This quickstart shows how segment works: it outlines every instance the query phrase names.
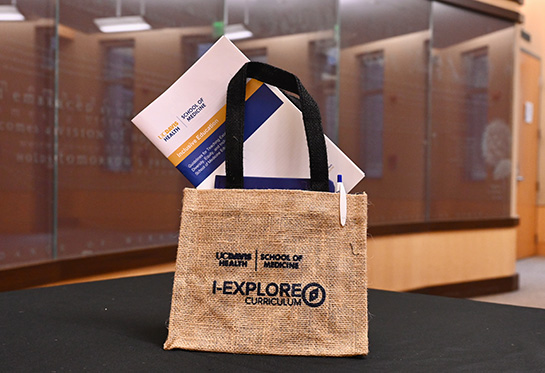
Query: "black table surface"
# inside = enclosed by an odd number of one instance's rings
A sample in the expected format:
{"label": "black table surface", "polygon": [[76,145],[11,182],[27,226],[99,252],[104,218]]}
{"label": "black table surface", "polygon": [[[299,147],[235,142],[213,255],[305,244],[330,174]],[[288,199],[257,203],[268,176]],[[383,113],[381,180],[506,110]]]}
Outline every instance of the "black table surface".
{"label": "black table surface", "polygon": [[408,371],[431,372],[458,371],[482,372],[487,371],[545,371],[545,310],[494,304],[424,295],[369,290],[370,337],[370,353],[367,357],[335,358],[241,355],[176,350],[164,351],[162,346],[167,334],[166,323],[169,313],[173,273],[136,277],[46,288],[0,293],[0,372],[60,372],[64,371],[119,372],[216,372],[283,372],[320,371],[329,372]]}

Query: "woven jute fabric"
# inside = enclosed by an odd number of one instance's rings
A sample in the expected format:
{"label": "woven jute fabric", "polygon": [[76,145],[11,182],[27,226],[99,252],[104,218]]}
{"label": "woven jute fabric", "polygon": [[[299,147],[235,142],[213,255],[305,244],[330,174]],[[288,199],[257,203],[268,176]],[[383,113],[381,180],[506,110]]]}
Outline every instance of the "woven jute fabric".
{"label": "woven jute fabric", "polygon": [[334,193],[290,190],[252,190],[230,189],[197,190],[188,188],[184,190],[180,233],[168,333],[164,348],[255,354],[337,356],[364,355],[368,352],[367,286],[366,259],[367,195],[347,195],[347,218],[345,227],[339,224],[339,194]]}

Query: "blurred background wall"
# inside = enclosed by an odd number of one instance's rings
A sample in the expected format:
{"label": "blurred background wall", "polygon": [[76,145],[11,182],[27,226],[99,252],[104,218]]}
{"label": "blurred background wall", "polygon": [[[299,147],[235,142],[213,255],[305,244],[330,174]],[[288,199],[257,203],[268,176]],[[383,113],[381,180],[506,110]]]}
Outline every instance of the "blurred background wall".
{"label": "blurred background wall", "polygon": [[[514,1],[346,0],[153,0],[20,0],[9,3],[24,19],[0,22],[0,271],[65,260],[176,246],[182,189],[190,184],[129,121],[193,64],[224,33],[251,59],[269,63],[297,74],[320,106],[325,131],[368,175],[353,191],[369,193],[369,268],[370,286],[398,290],[477,280],[514,277],[516,258],[545,252],[545,198],[535,184],[545,177],[545,155],[539,146],[539,125],[543,125],[541,71],[545,37],[538,15],[545,12],[539,0]],[[144,31],[104,33],[95,25],[96,18],[141,16],[151,28]],[[250,31],[242,40],[230,35],[233,24]]]}

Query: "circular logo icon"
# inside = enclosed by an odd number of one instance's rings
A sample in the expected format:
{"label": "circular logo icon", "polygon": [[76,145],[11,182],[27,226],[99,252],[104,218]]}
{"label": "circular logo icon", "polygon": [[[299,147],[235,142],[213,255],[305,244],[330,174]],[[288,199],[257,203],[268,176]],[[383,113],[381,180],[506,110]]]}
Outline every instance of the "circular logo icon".
{"label": "circular logo icon", "polygon": [[326,297],[326,292],[324,288],[320,284],[316,283],[309,283],[303,288],[302,295],[303,300],[306,305],[310,307],[317,307],[321,306],[324,302]]}

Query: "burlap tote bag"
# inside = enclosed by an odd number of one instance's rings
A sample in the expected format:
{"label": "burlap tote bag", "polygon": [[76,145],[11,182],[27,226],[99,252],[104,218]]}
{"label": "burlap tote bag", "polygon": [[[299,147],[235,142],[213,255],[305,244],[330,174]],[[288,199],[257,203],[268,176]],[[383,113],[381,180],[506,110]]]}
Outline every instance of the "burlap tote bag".
{"label": "burlap tote bag", "polygon": [[[366,250],[367,199],[365,194],[347,196],[347,217],[345,226],[341,226],[339,216],[340,193],[329,193],[327,153],[317,105],[295,76],[272,66],[252,62],[245,65],[231,80],[227,94],[226,145],[226,162],[227,189],[198,190],[189,188],[184,190],[182,214],[168,335],[164,348],[255,354],[341,356],[368,354]],[[271,190],[243,189],[242,158],[245,83],[247,75],[299,95],[310,156],[310,190]]]}

